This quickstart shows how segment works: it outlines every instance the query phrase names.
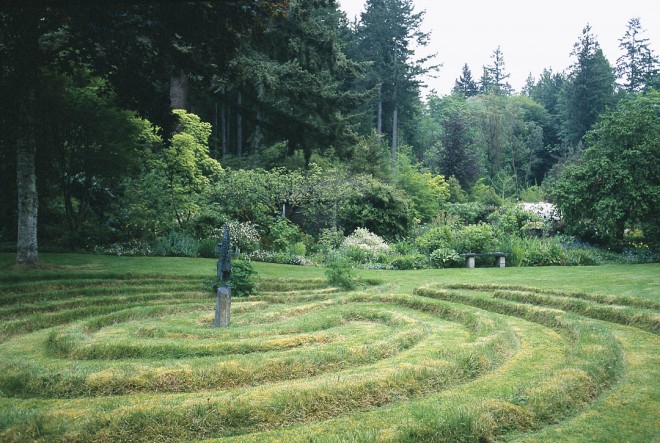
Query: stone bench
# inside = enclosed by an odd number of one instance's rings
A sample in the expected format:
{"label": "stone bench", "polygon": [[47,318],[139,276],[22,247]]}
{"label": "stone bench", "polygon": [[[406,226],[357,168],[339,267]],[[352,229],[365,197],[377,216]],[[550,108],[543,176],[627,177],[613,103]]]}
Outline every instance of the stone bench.
{"label": "stone bench", "polygon": [[506,253],[497,252],[493,253],[473,253],[461,254],[467,258],[467,268],[475,268],[475,257],[497,257],[497,266],[503,269],[506,265],[506,257],[509,255]]}

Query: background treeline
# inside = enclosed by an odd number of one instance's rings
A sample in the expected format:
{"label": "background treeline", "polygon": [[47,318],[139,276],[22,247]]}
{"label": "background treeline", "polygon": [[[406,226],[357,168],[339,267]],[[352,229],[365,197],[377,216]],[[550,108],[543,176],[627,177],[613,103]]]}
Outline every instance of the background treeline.
{"label": "background treeline", "polygon": [[[518,93],[509,83],[503,51],[498,46],[478,79],[465,64],[451,95],[420,97],[421,77],[437,68],[434,58],[416,58],[413,48],[425,45],[431,37],[420,30],[423,14],[413,12],[412,0],[368,0],[359,21],[350,23],[334,1],[282,1],[178,2],[126,2],[112,8],[64,1],[50,6],[36,2],[9,2],[0,8],[1,171],[0,240],[18,247],[20,261],[35,261],[38,237],[42,245],[59,248],[187,255],[211,254],[218,228],[229,222],[246,250],[262,258],[284,253],[283,261],[301,261],[299,257],[340,247],[349,234],[374,235],[395,249],[387,259],[354,256],[354,260],[391,266],[394,256],[427,263],[458,263],[455,254],[497,248],[511,252],[536,234],[562,232],[592,243],[621,249],[634,243],[652,249],[659,239],[660,157],[658,63],[638,19],[631,19],[620,41],[621,56],[613,65],[605,58],[590,27],[586,26],[572,49],[573,64],[565,73],[547,70],[528,80]],[[554,201],[562,211],[562,223],[518,211],[515,201]],[[443,227],[431,246],[420,238]],[[482,239],[474,244],[456,239],[472,235]],[[573,239],[556,240],[564,246]]]}

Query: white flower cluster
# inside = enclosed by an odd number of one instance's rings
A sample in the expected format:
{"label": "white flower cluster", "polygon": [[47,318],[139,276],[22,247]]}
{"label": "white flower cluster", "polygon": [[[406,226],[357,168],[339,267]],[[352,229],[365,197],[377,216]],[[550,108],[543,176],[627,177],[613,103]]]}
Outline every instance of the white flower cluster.
{"label": "white flower cluster", "polygon": [[556,206],[550,203],[542,202],[536,203],[523,203],[523,210],[529,213],[534,214],[540,217],[545,221],[559,221],[561,218],[558,210]]}
{"label": "white flower cluster", "polygon": [[371,232],[365,228],[357,228],[354,232],[345,239],[342,244],[342,248],[348,248],[355,247],[375,254],[384,253],[388,253],[390,250],[390,246],[379,236]]}

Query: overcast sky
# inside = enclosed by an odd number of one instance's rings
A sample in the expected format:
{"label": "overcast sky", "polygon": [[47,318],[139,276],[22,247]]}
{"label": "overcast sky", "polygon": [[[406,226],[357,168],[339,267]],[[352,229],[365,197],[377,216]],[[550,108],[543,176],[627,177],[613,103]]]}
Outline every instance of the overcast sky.
{"label": "overcast sky", "polygon": [[[491,63],[491,56],[496,47],[501,46],[510,84],[519,92],[530,72],[536,77],[546,68],[551,67],[555,73],[567,70],[573,60],[570,55],[574,44],[578,40],[585,25],[589,23],[610,64],[614,65],[621,54],[619,39],[625,34],[629,18],[638,17],[654,52],[658,56],[660,41],[660,1],[656,0],[555,0],[551,1],[517,0],[457,0],[451,1],[429,0],[413,0],[416,11],[426,10],[422,31],[432,32],[429,47],[419,50],[419,56],[435,52],[437,62],[443,64],[435,79],[425,79],[429,87],[422,95],[427,95],[429,89],[435,89],[441,96],[450,93],[455,81],[460,76],[463,64],[467,62],[476,81],[481,77],[483,66]],[[364,0],[339,0],[339,4],[351,20],[364,10]]]}

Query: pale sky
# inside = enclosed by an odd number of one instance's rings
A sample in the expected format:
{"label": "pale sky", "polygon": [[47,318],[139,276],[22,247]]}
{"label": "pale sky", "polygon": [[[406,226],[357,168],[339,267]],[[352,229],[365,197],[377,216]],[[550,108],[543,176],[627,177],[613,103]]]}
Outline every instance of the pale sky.
{"label": "pale sky", "polygon": [[[480,0],[466,1],[414,0],[415,11],[426,10],[422,31],[431,32],[430,45],[417,51],[419,56],[437,52],[436,62],[443,65],[435,78],[424,79],[429,88],[421,94],[426,95],[430,89],[435,89],[440,96],[450,93],[456,79],[460,76],[463,65],[468,64],[475,80],[480,80],[483,65],[490,64],[493,51],[500,45],[504,58],[506,71],[510,74],[509,82],[516,92],[520,91],[530,72],[537,78],[545,68],[551,67],[554,72],[567,71],[573,60],[570,54],[584,27],[589,24],[610,64],[614,66],[621,53],[618,40],[626,33],[629,18],[638,17],[645,32],[642,36],[650,39],[650,45],[656,56],[660,56],[660,1],[655,0],[547,0],[543,1],[525,0]],[[339,0],[340,7],[345,11],[351,21],[363,11],[365,0]]]}

